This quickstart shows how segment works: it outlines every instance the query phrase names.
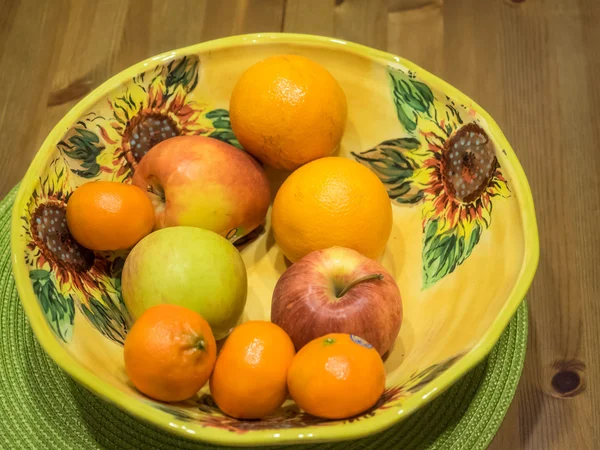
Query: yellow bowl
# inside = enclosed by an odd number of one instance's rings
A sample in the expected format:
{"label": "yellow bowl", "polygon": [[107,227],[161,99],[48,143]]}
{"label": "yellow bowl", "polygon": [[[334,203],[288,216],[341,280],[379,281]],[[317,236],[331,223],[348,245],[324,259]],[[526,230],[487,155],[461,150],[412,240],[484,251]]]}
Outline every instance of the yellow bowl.
{"label": "yellow bowl", "polygon": [[[400,421],[448,388],[490,351],[526,293],[536,270],[539,252],[534,206],[528,182],[513,150],[493,119],[468,97],[426,71],[399,57],[341,40],[305,35],[283,34],[256,34],[221,39],[158,55],[125,70],[98,87],[67,114],[47,137],[23,180],[15,204],[12,222],[12,256],[17,288],[33,330],[47,353],[71,376],[99,396],[138,417],[177,434],[218,444],[252,445],[344,440],[372,434]],[[325,65],[339,81],[348,99],[349,118],[339,155],[357,160],[373,170],[386,184],[394,208],[394,227],[382,262],[397,279],[403,296],[405,319],[395,345],[386,362],[387,377],[386,392],[372,410],[350,420],[326,421],[305,414],[288,401],[274,416],[258,421],[239,421],[220,414],[205,387],[194,400],[178,404],[160,404],[135,391],[124,372],[122,343],[131,319],[121,299],[119,276],[125,254],[95,254],[73,244],[65,224],[65,206],[71,192],[81,184],[97,179],[128,181],[140,156],[131,145],[132,136],[155,119],[163,120],[170,133],[208,135],[237,144],[229,126],[227,108],[232,87],[245,68],[268,56],[283,53],[303,54]],[[273,286],[285,268],[284,257],[272,241],[268,216],[264,231],[240,250],[248,269],[249,293],[244,319],[268,319]],[[274,184],[281,182],[281,173],[267,171]],[[152,144],[163,138],[157,134],[150,134]]]}

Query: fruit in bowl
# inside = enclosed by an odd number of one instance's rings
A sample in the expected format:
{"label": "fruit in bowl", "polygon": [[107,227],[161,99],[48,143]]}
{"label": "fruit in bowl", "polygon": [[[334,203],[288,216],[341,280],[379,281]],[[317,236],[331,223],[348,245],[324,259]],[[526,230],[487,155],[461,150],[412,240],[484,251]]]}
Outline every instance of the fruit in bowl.
{"label": "fruit in bowl", "polygon": [[211,231],[193,227],[178,226],[166,228],[150,234],[140,241],[129,254],[124,264],[122,276],[122,289],[124,302],[134,319],[138,318],[149,308],[156,305],[166,303],[184,306],[200,314],[210,325],[217,340],[226,337],[240,319],[246,302],[247,288],[246,267],[237,249],[223,237]]}
{"label": "fruit in bowl", "polygon": [[367,342],[359,337],[343,333],[330,333],[311,341],[298,352],[292,361],[287,376],[290,395],[302,409],[315,416],[330,419],[342,419],[352,417],[365,411],[374,405],[384,391],[386,376],[384,364],[376,350]]}
{"label": "fruit in bowl", "polygon": [[233,241],[237,240],[253,230],[263,222],[270,203],[270,191],[268,181],[262,168],[251,156],[229,144],[216,139],[202,136],[179,136],[163,141],[151,149],[141,160],[133,177],[133,184],[146,191],[154,206],[156,218],[155,228],[159,229],[172,226],[192,226],[210,230],[222,235]]}
{"label": "fruit in bowl", "polygon": [[220,352],[210,380],[211,395],[220,409],[232,417],[243,419],[259,419],[274,413],[283,403],[287,396],[287,373],[295,353],[294,346],[288,335],[279,326],[267,321],[249,321],[235,328],[225,342]]}
{"label": "fruit in bowl", "polygon": [[[91,250],[102,251],[130,249],[140,240],[152,231],[154,224],[154,214],[151,202],[147,198],[143,191],[134,186],[113,182],[97,181],[92,183],[87,183],[76,189],[68,201],[66,211],[66,220],[70,232],[79,244]],[[45,217],[46,223],[42,225],[54,230],[65,231],[60,229],[53,217]]]}
{"label": "fruit in bowl", "polygon": [[209,325],[198,313],[180,306],[168,304],[162,304],[150,308],[141,315],[127,335],[124,345],[124,360],[126,373],[138,390],[152,398],[167,402],[183,401],[195,395],[207,383],[215,363],[217,350],[215,339]]}
{"label": "fruit in bowl", "polygon": [[278,281],[274,289],[271,310],[271,320],[285,330],[290,335],[297,351],[310,341],[328,333],[348,333],[366,340],[382,355],[390,350],[400,330],[403,315],[401,295],[393,276],[378,262],[370,259],[351,249],[340,247],[334,247],[313,252],[301,259],[290,267]]}
{"label": "fruit in bowl", "polygon": [[383,253],[391,232],[393,220],[391,203],[384,185],[374,173],[359,163],[346,158],[336,157],[327,157],[310,162],[294,172],[286,179],[276,194],[272,210],[272,228],[275,241],[289,260],[295,262],[313,251],[338,246],[351,248],[371,258],[379,258]]}
{"label": "fruit in bowl", "polygon": [[[14,206],[12,229],[12,261],[16,284],[29,321],[43,347],[65,371],[101,397],[140,418],[185,437],[223,445],[257,445],[320,442],[355,438],[378,432],[409,416],[450,386],[486,355],[519,305],[534,274],[538,251],[534,209],[528,185],[514,152],[493,120],[466,96],[406,60],[339,40],[283,34],[263,34],[204,43],[148,60],[125,71],[78,103],[48,136],[23,181]],[[352,418],[333,421],[313,416],[289,401],[270,415],[250,421],[224,414],[205,385],[191,401],[165,404],[139,394],[124,374],[123,343],[132,323],[127,305],[132,295],[143,311],[161,295],[192,310],[226,297],[228,306],[216,308],[231,320],[205,312],[204,318],[225,334],[241,320],[269,320],[274,287],[286,268],[285,254],[296,264],[309,253],[338,245],[350,248],[384,264],[402,289],[403,324],[385,363],[386,381],[382,396],[368,411]],[[225,106],[229,104],[236,82],[249,67],[275,54],[301,54],[325,67],[341,86],[347,101],[348,120],[335,155],[308,162],[291,174],[265,166],[272,187],[284,181],[265,223],[265,232],[238,252],[233,246],[195,244],[196,239],[165,239],[159,250],[144,248],[144,243],[180,226],[163,227],[142,239],[131,252],[125,274],[120,278],[127,252],[92,251],[78,244],[66,225],[65,212],[74,192],[87,183],[101,181],[131,183],[144,160],[133,148],[133,140],[147,138],[141,153],[168,136],[204,135],[237,144]],[[322,170],[309,177],[298,176],[315,165],[331,163],[342,159],[349,169]],[[297,132],[324,141],[321,129],[297,121]],[[197,186],[184,195],[184,202],[195,200],[195,193],[204,191],[203,180],[188,180]],[[285,123],[286,115],[262,111],[274,124]],[[218,268],[231,276],[221,281],[211,274]],[[212,234],[227,243],[219,233],[196,227],[190,229]],[[132,265],[139,248],[146,254]],[[234,208],[246,208],[232,195]],[[140,285],[128,292],[134,277]],[[226,164],[214,170],[230,172]],[[41,227],[46,217],[53,227]],[[292,388],[298,404],[304,400]],[[130,268],[137,272],[127,280]]]}
{"label": "fruit in bowl", "polygon": [[332,154],[339,146],[347,120],[347,103],[345,95],[337,80],[320,64],[304,56],[288,54],[269,57],[253,65],[242,74],[233,89],[230,101],[231,126],[237,138],[244,148],[266,164],[279,169],[293,170],[310,161]]}

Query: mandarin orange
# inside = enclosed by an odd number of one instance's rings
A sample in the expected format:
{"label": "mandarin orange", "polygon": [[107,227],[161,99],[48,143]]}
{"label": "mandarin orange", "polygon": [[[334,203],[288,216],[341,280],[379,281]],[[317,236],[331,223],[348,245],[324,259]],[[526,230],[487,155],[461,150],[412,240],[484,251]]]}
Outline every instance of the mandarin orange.
{"label": "mandarin orange", "polygon": [[89,249],[99,251],[129,249],[145,236],[151,232],[154,226],[154,209],[151,202],[143,191],[135,186],[116,182],[100,181],[85,183],[75,190],[69,199],[67,205],[66,219],[70,231],[74,238],[83,246]]}
{"label": "mandarin orange", "polygon": [[355,336],[341,333],[331,333],[307,343],[295,356],[289,369],[287,378],[289,393],[296,403],[305,411],[315,416],[331,419],[343,419],[359,414],[373,406],[384,392],[386,375],[383,362],[377,351],[365,341]]}
{"label": "mandarin orange", "polygon": [[187,308],[170,304],[161,304],[148,309],[138,318],[127,335],[124,345],[124,357],[126,373],[138,390],[150,397],[161,401],[170,402],[185,400],[195,395],[208,381],[216,359],[216,343],[209,324],[197,313]]}
{"label": "mandarin orange", "polygon": [[232,417],[243,419],[259,419],[272,413],[285,402],[287,394],[286,382],[287,372],[295,353],[294,345],[289,337],[279,326],[267,321],[249,321],[235,328],[225,342],[216,362],[210,381],[211,395],[221,410]]}

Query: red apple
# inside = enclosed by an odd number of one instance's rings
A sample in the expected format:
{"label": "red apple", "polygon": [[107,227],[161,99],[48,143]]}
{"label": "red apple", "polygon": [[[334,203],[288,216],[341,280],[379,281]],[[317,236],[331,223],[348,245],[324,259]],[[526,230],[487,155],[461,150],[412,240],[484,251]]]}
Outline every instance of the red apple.
{"label": "red apple", "polygon": [[245,235],[257,227],[263,222],[270,203],[270,190],[267,178],[261,166],[247,153],[217,139],[200,136],[180,136],[163,141],[151,149],[142,159],[137,168],[133,178],[133,183],[147,192],[155,208],[155,230],[173,226],[192,226],[210,230],[226,237],[232,242]]}
{"label": "red apple", "polygon": [[285,330],[293,341],[297,351],[313,339],[329,333],[347,333],[361,337],[372,345],[383,356],[392,346],[399,332],[403,315],[402,303],[399,289],[392,275],[378,262],[367,257],[352,249],[340,247],[333,247],[327,249],[315,251],[302,258],[291,266],[279,279],[274,291],[271,312],[271,320]]}

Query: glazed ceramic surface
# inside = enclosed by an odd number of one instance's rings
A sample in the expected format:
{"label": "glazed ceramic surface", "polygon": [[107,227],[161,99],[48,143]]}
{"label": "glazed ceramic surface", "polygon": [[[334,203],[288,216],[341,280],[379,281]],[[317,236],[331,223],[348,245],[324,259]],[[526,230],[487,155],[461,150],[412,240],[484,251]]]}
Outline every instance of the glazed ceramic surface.
{"label": "glazed ceramic surface", "polygon": [[[12,231],[14,272],[21,299],[35,333],[46,351],[67,373],[95,393],[127,411],[168,430],[193,438],[222,444],[249,445],[348,439],[371,434],[392,425],[434,398],[489,353],[532,282],[538,259],[538,238],[531,192],[517,157],[494,121],[468,97],[415,65],[401,58],[340,40],[301,35],[263,34],[231,37],[159,55],[125,70],[92,92],[62,119],[45,141],[23,181],[14,209]],[[124,372],[123,341],[132,321],[120,294],[120,273],[127,253],[94,253],[78,245],[67,231],[64,209],[72,192],[81,184],[100,179],[129,182],[142,156],[155,144],[171,136],[201,134],[229,142],[242,150],[231,130],[227,108],[233,85],[246,68],[265,57],[284,53],[302,54],[323,64],[338,79],[348,99],[349,119],[338,155],[358,161],[375,172],[387,187],[394,214],[394,227],[382,262],[395,277],[403,297],[405,316],[399,336],[386,360],[387,387],[378,404],[364,414],[345,421],[327,421],[302,413],[290,400],[274,415],[259,421],[241,421],[222,415],[214,403],[206,386],[193,400],[178,404],[162,404],[146,398],[135,390]],[[277,279],[287,267],[283,255],[273,240],[268,217],[264,226],[236,243],[248,268],[249,290],[244,319],[269,319],[271,295]],[[275,191],[288,173],[266,169]]]}

